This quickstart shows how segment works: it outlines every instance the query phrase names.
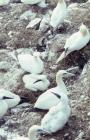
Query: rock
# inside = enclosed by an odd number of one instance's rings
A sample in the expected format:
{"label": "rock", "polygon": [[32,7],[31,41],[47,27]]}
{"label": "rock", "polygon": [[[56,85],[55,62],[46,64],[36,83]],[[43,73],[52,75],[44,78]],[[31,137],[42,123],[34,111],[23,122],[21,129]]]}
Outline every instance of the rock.
{"label": "rock", "polygon": [[82,140],[84,135],[84,132],[80,132],[76,139],[74,140]]}
{"label": "rock", "polygon": [[36,13],[35,13],[30,10],[27,10],[29,11],[25,11],[20,17],[20,20],[32,20],[36,17]]}
{"label": "rock", "polygon": [[8,72],[4,74],[3,79],[0,79],[0,88],[4,88],[12,91],[13,90],[17,89],[20,84],[20,81],[19,83],[21,75],[23,74],[23,70],[21,69],[16,69],[14,68],[12,69]]}
{"label": "rock", "polygon": [[89,113],[88,111],[87,116],[90,116],[90,112]]}
{"label": "rock", "polygon": [[35,26],[38,26],[41,20],[41,18],[34,18],[36,19],[32,20],[31,21],[26,27],[26,29],[31,28],[35,28]]}
{"label": "rock", "polygon": [[11,67],[11,66],[8,62],[4,61],[3,61],[1,62],[0,63],[0,70],[6,71],[7,72]]}
{"label": "rock", "polygon": [[0,140],[7,140],[6,137],[4,137],[0,136]]}

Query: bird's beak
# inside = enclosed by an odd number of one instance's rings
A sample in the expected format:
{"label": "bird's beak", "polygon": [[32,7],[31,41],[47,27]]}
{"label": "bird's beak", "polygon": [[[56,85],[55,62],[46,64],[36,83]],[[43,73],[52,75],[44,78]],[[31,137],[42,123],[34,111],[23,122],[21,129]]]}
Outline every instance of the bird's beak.
{"label": "bird's beak", "polygon": [[64,77],[75,76],[75,74],[68,72],[67,71],[64,75]]}
{"label": "bird's beak", "polygon": [[57,64],[63,59],[67,56],[65,52],[66,51],[64,51],[57,60],[56,63]]}

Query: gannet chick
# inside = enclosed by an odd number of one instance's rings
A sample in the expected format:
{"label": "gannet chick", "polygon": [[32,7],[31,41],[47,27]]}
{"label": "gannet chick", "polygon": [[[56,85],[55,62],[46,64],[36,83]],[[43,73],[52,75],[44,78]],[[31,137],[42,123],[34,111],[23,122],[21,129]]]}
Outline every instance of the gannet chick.
{"label": "gannet chick", "polygon": [[8,105],[5,100],[5,99],[0,93],[0,119],[6,114],[8,109]]}
{"label": "gannet chick", "polygon": [[51,27],[55,28],[53,29],[56,30],[59,25],[63,23],[65,18],[66,18],[67,12],[66,4],[64,0],[58,0],[58,3],[54,10],[53,10],[50,22]]}
{"label": "gannet chick", "polygon": [[27,72],[31,73],[36,74],[42,73],[44,68],[44,64],[40,57],[40,53],[38,52],[34,52],[34,54],[33,55],[27,54],[19,54],[18,56],[18,60],[21,67],[21,68]]}
{"label": "gannet chick", "polygon": [[25,3],[23,4],[28,4],[32,5],[36,4],[41,7],[43,8],[47,7],[47,3],[46,5],[45,0],[21,0],[21,2]]}
{"label": "gannet chick", "polygon": [[69,118],[71,113],[71,109],[68,103],[61,97],[61,101],[59,98],[59,103],[55,106],[54,106],[50,109],[49,110],[49,111],[44,117],[41,121],[41,126],[35,126],[37,125],[32,126],[29,130],[29,136],[30,140],[34,137],[35,138],[31,140],[37,140],[37,136],[40,134],[51,134],[57,132],[59,130],[63,129],[63,128],[68,121]]}
{"label": "gannet chick", "polygon": [[63,59],[69,54],[74,51],[79,50],[86,46],[90,39],[90,34],[88,28],[83,24],[82,24],[79,29],[79,31],[71,35],[66,41],[64,48],[65,50],[58,59],[56,63],[57,63]]}
{"label": "gannet chick", "polygon": [[25,88],[30,89],[32,91],[43,91],[47,89],[50,84],[49,80],[48,80],[46,75],[41,75],[31,74],[27,74],[29,75],[24,75],[23,77],[23,81],[25,85]]}
{"label": "gannet chick", "polygon": [[8,106],[8,108],[12,108],[19,104],[24,103],[22,102],[27,102],[27,98],[21,97],[9,91],[4,89],[0,89],[0,98],[1,96],[3,100],[4,98],[5,103],[6,102]]}
{"label": "gannet chick", "polygon": [[9,4],[10,0],[0,0],[0,6],[4,6]]}
{"label": "gannet chick", "polygon": [[48,90],[42,94],[40,95],[35,104],[34,107],[40,109],[45,109],[45,110],[49,109],[53,106],[59,103],[59,99],[54,95],[57,94],[57,96],[61,96],[61,97],[65,98],[65,99],[68,103],[68,97],[67,96],[68,92],[66,87],[64,83],[62,78],[66,76],[71,76],[75,75],[64,70],[59,70],[56,75],[56,80],[57,86]]}

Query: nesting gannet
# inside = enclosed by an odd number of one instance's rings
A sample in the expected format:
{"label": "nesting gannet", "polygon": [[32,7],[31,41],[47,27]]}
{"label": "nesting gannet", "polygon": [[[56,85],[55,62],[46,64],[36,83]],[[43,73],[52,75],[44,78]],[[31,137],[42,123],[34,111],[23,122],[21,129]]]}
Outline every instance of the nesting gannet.
{"label": "nesting gannet", "polygon": [[0,94],[0,118],[2,118],[6,113],[8,109],[8,104],[6,102],[4,97]]}
{"label": "nesting gannet", "polygon": [[37,90],[42,91],[43,91],[47,89],[50,84],[49,80],[48,80],[46,75],[41,75],[31,74],[27,74],[29,75],[24,75],[23,77],[23,81],[25,85],[26,88],[31,90],[34,91],[39,91]]}
{"label": "nesting gannet", "polygon": [[44,133],[49,134],[51,134],[59,130],[63,129],[63,128],[67,122],[69,118],[71,113],[71,109],[69,104],[61,97],[61,101],[59,98],[59,103],[55,106],[54,106],[50,109],[49,110],[49,111],[44,117],[41,121],[41,125],[40,126],[36,125],[32,126],[29,130],[28,137],[29,135],[30,140],[32,139],[33,140],[38,140],[38,137],[36,137],[40,135],[38,134],[46,134]]}
{"label": "nesting gannet", "polygon": [[4,6],[9,4],[10,0],[0,0],[0,6]]}
{"label": "nesting gannet", "polygon": [[66,18],[67,12],[66,4],[64,0],[58,0],[58,3],[54,10],[53,10],[50,22],[51,27],[53,27],[55,29],[61,24],[63,23],[65,18]]}
{"label": "nesting gannet", "polygon": [[37,74],[42,73],[44,68],[44,64],[40,57],[40,56],[39,52],[34,52],[34,54],[33,55],[27,54],[19,54],[18,56],[18,60],[21,67],[23,69],[28,72],[35,74]]}
{"label": "nesting gannet", "polygon": [[88,28],[83,24],[82,24],[79,29],[79,31],[71,35],[66,41],[64,48],[65,50],[58,59],[56,63],[57,63],[67,56],[67,55],[76,50],[79,50],[83,48],[84,46],[85,48],[85,44],[86,46],[90,39],[90,34]]}
{"label": "nesting gannet", "polygon": [[34,107],[36,108],[43,109],[49,109],[53,106],[57,104],[59,101],[59,100],[54,94],[55,92],[58,96],[59,94],[62,98],[62,95],[64,99],[65,97],[65,99],[68,103],[68,97],[67,96],[68,92],[66,87],[64,83],[62,78],[66,76],[64,75],[71,76],[75,75],[64,70],[61,70],[57,72],[56,76],[56,80],[57,86],[48,90],[39,96],[39,97],[36,102]]}
{"label": "nesting gannet", "polygon": [[27,99],[23,97],[21,97],[9,91],[4,89],[0,89],[0,97],[2,97],[7,104],[8,106],[8,108],[12,108],[21,103],[26,102],[27,102]]}
{"label": "nesting gannet", "polygon": [[23,4],[28,4],[32,5],[37,4],[39,6],[45,8],[43,7],[47,7],[47,3],[46,5],[45,0],[21,0],[21,2],[25,3]]}

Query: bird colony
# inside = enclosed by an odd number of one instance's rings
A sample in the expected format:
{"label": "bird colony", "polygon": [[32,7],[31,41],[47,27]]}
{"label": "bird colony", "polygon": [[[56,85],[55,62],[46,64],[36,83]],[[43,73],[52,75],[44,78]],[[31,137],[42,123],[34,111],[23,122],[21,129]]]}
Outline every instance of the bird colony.
{"label": "bird colony", "polygon": [[[41,91],[42,93],[37,99],[37,100],[34,105],[34,109],[48,110],[48,111],[44,116],[42,119],[40,124],[31,126],[29,130],[28,131],[28,138],[20,137],[15,139],[19,140],[23,139],[32,140],[36,140],[40,139],[43,135],[50,135],[60,130],[64,129],[65,124],[67,123],[70,118],[71,112],[70,100],[68,95],[70,94],[63,80],[63,77],[68,77],[75,76],[75,74],[71,72],[73,70],[71,69],[76,69],[76,67],[70,69],[64,70],[58,70],[56,74],[56,86],[51,88],[48,87],[52,84],[49,80],[47,74],[44,74],[44,71],[45,65],[42,59],[41,58],[41,53],[37,51],[36,51],[32,53],[31,54],[22,52],[23,53],[18,54],[14,54],[15,59],[23,70],[28,73],[23,76],[22,81],[25,88],[33,92],[36,92]],[[48,31],[47,30],[49,37],[55,38],[56,31],[59,27],[63,27],[64,28],[64,23],[66,18],[68,14],[68,8],[65,0],[58,0],[56,7],[53,10],[50,14],[50,17],[47,16],[40,20],[41,19],[32,19],[32,20],[26,28],[34,28],[34,23],[35,25],[39,22],[40,25],[39,30],[41,32],[43,26],[43,29],[49,26]],[[57,60],[55,64],[56,65],[62,61],[62,59],[64,59],[72,52],[77,51],[81,49],[86,46],[90,39],[90,33],[88,27],[84,24],[82,22],[77,32],[73,33],[70,37],[66,38],[66,42],[64,46],[64,50],[60,56]],[[3,117],[7,112],[10,109],[24,102],[28,102],[28,100],[30,100],[25,97],[21,97],[9,91],[4,89],[0,89],[0,119],[3,119]],[[35,5],[39,8],[49,8],[49,4],[47,4],[45,0],[21,0],[22,3],[28,5]],[[0,5],[1,7],[6,6],[10,3],[10,0],[0,0]],[[47,48],[46,51],[46,56],[50,54]]]}

